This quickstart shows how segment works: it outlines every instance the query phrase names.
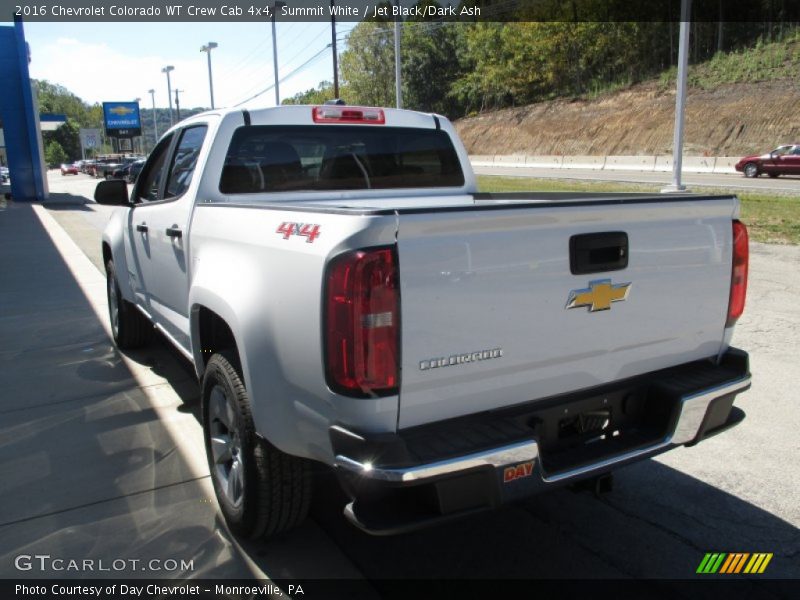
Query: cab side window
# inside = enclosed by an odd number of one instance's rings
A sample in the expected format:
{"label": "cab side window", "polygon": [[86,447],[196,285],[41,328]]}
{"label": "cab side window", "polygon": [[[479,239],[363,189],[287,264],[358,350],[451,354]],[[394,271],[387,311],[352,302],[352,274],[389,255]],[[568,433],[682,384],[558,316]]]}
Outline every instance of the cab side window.
{"label": "cab side window", "polygon": [[165,198],[171,198],[179,196],[186,192],[191,182],[201,148],[208,128],[204,125],[186,128],[182,131],[180,140],[176,149],[169,172],[169,177],[165,192]]}
{"label": "cab side window", "polygon": [[152,202],[160,199],[159,194],[161,180],[166,166],[166,162],[173,137],[172,133],[160,141],[151,154],[140,174],[136,188],[136,192],[137,200],[143,202]]}

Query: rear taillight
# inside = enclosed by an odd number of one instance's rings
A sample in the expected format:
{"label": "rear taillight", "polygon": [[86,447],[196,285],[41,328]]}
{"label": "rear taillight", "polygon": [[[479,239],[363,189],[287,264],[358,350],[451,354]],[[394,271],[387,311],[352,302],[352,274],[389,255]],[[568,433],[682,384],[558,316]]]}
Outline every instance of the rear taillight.
{"label": "rear taillight", "polygon": [[398,264],[394,247],[382,247],[350,252],[338,256],[329,263],[326,278],[325,305],[325,363],[327,383],[332,390],[351,396],[382,396],[396,394],[398,389],[399,329],[399,307]]}
{"label": "rear taillight", "polygon": [[378,108],[364,107],[350,107],[344,106],[326,105],[312,108],[312,115],[314,123],[351,123],[374,124],[385,124],[385,115],[383,110]]}
{"label": "rear taillight", "polygon": [[746,226],[736,219],[733,223],[733,237],[732,270],[729,303],[726,327],[732,326],[744,311],[748,274],[749,252],[749,244]]}

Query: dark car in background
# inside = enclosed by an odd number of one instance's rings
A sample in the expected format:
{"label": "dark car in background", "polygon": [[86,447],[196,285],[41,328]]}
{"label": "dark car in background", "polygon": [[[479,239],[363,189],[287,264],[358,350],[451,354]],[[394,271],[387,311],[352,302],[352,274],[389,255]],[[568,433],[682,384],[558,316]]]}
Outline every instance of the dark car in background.
{"label": "dark car in background", "polygon": [[762,173],[774,178],[780,175],[800,175],[800,143],[784,144],[765,154],[748,156],[744,157],[735,165],[735,169],[750,178],[758,177]]}
{"label": "dark car in background", "polygon": [[145,159],[138,159],[131,163],[122,165],[113,171],[111,178],[124,180],[129,183],[134,183],[144,165]]}
{"label": "dark car in background", "polygon": [[140,159],[133,163],[128,167],[125,179],[128,183],[135,183],[145,163],[145,159]]}

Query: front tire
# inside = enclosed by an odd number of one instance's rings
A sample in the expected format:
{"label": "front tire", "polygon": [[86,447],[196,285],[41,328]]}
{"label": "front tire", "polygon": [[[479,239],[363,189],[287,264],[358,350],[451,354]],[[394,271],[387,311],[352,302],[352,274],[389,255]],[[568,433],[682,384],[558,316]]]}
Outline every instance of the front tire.
{"label": "front tire", "polygon": [[746,164],[743,169],[744,175],[749,178],[754,178],[758,177],[759,173],[758,166],[754,163],[751,162]]}
{"label": "front tire", "polygon": [[107,295],[112,334],[116,345],[121,349],[131,349],[138,348],[149,342],[152,336],[152,326],[145,316],[138,311],[135,306],[127,301],[122,297],[116,275],[113,261],[109,260],[106,265],[107,283]]}
{"label": "front tire", "polygon": [[250,407],[250,400],[238,367],[238,360],[234,351],[227,350],[214,354],[208,362],[202,382],[202,411],[207,458],[216,496],[225,520],[234,534],[251,539],[270,536],[293,529],[307,517],[312,492],[310,462],[284,453],[256,435]]}

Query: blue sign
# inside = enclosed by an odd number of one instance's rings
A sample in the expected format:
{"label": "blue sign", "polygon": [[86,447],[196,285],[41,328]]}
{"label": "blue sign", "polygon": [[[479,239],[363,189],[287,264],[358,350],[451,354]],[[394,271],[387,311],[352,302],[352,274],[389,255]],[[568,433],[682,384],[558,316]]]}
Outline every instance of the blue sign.
{"label": "blue sign", "polygon": [[103,102],[104,124],[107,136],[112,137],[125,138],[141,136],[141,123],[139,110],[139,106],[137,102]]}

